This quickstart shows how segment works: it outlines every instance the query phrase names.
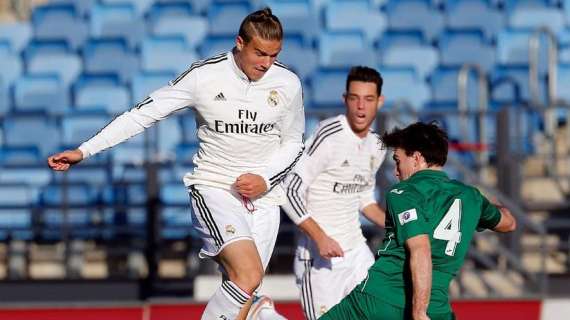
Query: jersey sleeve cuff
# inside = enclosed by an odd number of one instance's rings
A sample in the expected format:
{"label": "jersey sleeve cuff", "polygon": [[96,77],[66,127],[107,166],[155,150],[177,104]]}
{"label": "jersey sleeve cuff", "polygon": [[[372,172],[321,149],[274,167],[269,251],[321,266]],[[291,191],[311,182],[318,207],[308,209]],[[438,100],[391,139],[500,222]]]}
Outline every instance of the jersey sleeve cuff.
{"label": "jersey sleeve cuff", "polygon": [[82,152],[83,158],[84,159],[86,159],[91,156],[91,154],[88,150],[88,149],[84,142],[83,144],[78,147],[78,149]]}

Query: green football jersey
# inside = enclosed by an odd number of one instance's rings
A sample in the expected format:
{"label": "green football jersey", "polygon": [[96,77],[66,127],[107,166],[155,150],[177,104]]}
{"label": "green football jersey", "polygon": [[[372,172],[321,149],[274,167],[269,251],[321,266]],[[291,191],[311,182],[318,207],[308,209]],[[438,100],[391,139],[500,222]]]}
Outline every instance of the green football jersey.
{"label": "green football jersey", "polygon": [[386,214],[386,235],[378,252],[378,259],[370,269],[367,278],[359,289],[398,307],[411,307],[412,283],[406,252],[405,241],[410,238],[424,233],[430,236],[433,269],[431,298],[428,313],[443,313],[451,311],[448,295],[450,282],[462,266],[474,233],[478,229],[491,229],[497,225],[501,217],[499,210],[486,199],[476,188],[448,178],[444,171],[432,170],[422,170],[407,179],[393,186],[386,194],[387,207]]}

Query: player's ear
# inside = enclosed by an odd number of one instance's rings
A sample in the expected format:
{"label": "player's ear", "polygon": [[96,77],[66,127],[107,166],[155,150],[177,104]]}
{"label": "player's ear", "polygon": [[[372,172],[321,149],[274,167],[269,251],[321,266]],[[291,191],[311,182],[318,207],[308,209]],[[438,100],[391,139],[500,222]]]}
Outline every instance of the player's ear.
{"label": "player's ear", "polygon": [[245,43],[242,37],[238,35],[236,38],[236,47],[238,51],[241,51],[243,48],[245,44]]}
{"label": "player's ear", "polygon": [[380,110],[383,106],[385,102],[385,97],[382,95],[380,95],[378,99],[377,110]]}

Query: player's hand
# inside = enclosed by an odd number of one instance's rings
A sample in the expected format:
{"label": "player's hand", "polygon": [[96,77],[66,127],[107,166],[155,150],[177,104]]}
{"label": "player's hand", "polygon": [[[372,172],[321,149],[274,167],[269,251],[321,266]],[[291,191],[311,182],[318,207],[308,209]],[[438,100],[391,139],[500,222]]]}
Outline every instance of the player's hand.
{"label": "player's hand", "polygon": [[83,160],[83,153],[78,149],[73,150],[67,150],[63,152],[48,157],[48,166],[52,169],[56,171],[65,171],[69,169],[73,165],[78,163]]}
{"label": "player's hand", "polygon": [[239,176],[234,183],[234,187],[238,193],[246,197],[251,198],[255,198],[267,191],[267,186],[264,179],[260,175],[248,173]]}
{"label": "player's hand", "polygon": [[338,242],[330,237],[325,235],[320,239],[316,242],[320,255],[324,258],[329,259],[335,257],[343,257],[344,253]]}

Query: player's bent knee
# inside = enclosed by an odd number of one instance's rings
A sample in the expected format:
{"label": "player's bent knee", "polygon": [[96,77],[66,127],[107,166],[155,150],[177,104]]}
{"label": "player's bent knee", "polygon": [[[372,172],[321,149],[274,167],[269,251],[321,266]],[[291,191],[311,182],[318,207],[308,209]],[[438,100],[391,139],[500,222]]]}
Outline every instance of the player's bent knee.
{"label": "player's bent knee", "polygon": [[240,272],[236,273],[234,279],[230,278],[231,281],[235,283],[243,290],[251,294],[260,286],[263,276],[263,271],[261,270],[252,269],[247,271],[243,270]]}

